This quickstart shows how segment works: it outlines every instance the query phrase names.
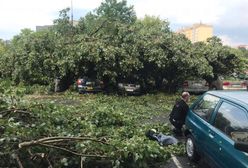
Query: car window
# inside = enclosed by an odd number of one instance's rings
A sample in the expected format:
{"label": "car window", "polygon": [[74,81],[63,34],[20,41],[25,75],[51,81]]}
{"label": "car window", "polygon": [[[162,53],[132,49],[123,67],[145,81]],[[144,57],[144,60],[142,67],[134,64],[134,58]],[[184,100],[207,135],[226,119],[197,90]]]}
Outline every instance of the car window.
{"label": "car window", "polygon": [[193,111],[195,113],[205,120],[208,121],[209,121],[210,118],[212,113],[213,112],[215,107],[220,99],[217,97],[210,95],[208,95],[208,94],[204,96],[197,105],[194,106]]}
{"label": "car window", "polygon": [[223,102],[218,111],[217,114],[214,124],[214,126],[223,132],[228,136],[234,140],[237,141],[248,142],[248,123],[247,112],[244,110],[238,107],[228,103],[224,102]]}

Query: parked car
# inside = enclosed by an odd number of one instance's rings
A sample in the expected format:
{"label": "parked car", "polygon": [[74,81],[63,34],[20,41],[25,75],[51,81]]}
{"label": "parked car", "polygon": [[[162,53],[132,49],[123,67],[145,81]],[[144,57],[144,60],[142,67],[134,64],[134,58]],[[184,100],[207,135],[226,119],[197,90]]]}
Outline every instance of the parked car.
{"label": "parked car", "polygon": [[246,75],[243,75],[234,73],[232,74],[230,75],[232,76],[224,77],[220,77],[222,82],[222,89],[225,90],[248,90],[248,83]]}
{"label": "parked car", "polygon": [[131,94],[136,95],[141,93],[141,86],[140,84],[130,83],[118,83],[118,92],[121,94]]}
{"label": "parked car", "polygon": [[104,87],[104,85],[102,81],[96,79],[92,79],[85,77],[83,78],[81,78],[77,80],[77,84],[78,92],[80,93],[95,92],[99,92],[103,91]]}
{"label": "parked car", "polygon": [[222,84],[223,86],[223,90],[248,90],[248,82],[244,80],[223,80]]}
{"label": "parked car", "polygon": [[202,79],[195,79],[191,80],[185,80],[183,84],[183,91],[185,91],[193,93],[201,93],[205,92],[209,90],[209,84],[206,80]]}
{"label": "parked car", "polygon": [[185,124],[186,126],[185,134],[186,138],[186,152],[189,159],[193,161],[198,161],[202,156],[206,159],[211,167],[218,168],[247,168],[248,166],[248,92],[244,91],[208,91],[192,104],[187,115]]}
{"label": "parked car", "polygon": [[242,80],[238,78],[226,79],[222,77],[220,77],[210,83],[203,79],[185,80],[183,84],[183,91],[185,91],[193,93],[201,93],[205,92],[209,90],[248,90],[248,81],[246,80]]}

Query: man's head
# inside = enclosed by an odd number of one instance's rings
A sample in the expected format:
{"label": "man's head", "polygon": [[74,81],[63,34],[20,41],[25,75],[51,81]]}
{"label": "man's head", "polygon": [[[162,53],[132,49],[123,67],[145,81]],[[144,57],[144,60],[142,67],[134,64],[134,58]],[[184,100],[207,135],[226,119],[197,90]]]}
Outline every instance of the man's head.
{"label": "man's head", "polygon": [[190,98],[190,96],[189,92],[183,92],[182,95],[182,99],[186,102],[188,102]]}

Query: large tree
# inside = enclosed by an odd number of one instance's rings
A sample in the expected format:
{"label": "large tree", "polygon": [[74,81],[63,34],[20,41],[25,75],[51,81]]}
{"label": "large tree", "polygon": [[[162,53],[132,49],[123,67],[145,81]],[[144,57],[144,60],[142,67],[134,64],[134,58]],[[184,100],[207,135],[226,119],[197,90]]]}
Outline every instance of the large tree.
{"label": "large tree", "polygon": [[77,48],[81,49],[82,53],[80,61],[81,65],[85,71],[80,73],[82,76],[82,74],[100,78],[104,80],[106,83],[110,83],[114,84],[118,81],[120,77],[125,77],[131,75],[133,71],[139,69],[140,65],[139,60],[136,58],[137,54],[135,42],[135,30],[132,25],[136,22],[136,16],[132,6],[128,7],[126,1],[106,0],[105,2],[101,3],[100,7],[96,9],[94,13],[90,13],[80,20],[78,28],[79,32],[78,39],[79,42]]}
{"label": "large tree", "polygon": [[214,79],[215,78],[219,77],[217,76],[222,76],[229,75],[234,72],[235,72],[235,70],[241,66],[241,62],[240,57],[238,53],[233,52],[233,51],[234,50],[227,46],[223,46],[222,42],[220,41],[222,40],[215,36],[213,37],[208,39],[206,44],[205,49],[204,55],[207,60],[209,65],[212,67],[213,71],[212,71]]}
{"label": "large tree", "polygon": [[192,44],[184,35],[174,33],[170,30],[168,21],[155,17],[145,16],[145,18],[137,20],[135,12],[132,6],[128,6],[126,1],[108,0],[104,0],[98,8],[81,18],[78,25],[73,25],[69,15],[69,8],[60,11],[59,18],[54,21],[54,25],[51,29],[39,32],[34,32],[27,29],[23,30],[20,34],[14,37],[7,49],[3,48],[4,44],[0,42],[0,67],[1,77],[11,77],[16,83],[23,82],[29,84],[52,84],[54,79],[59,78],[66,87],[73,83],[75,79],[84,76],[101,79],[107,84],[116,86],[116,83],[123,80],[139,82],[148,89],[155,86],[159,90],[162,86],[162,84],[166,84],[167,90],[174,91],[182,84],[183,80],[189,77],[202,77],[210,81],[215,77],[221,75],[226,75],[244,68],[247,64],[247,60],[244,56],[246,52],[228,47],[222,45],[221,41],[216,37],[210,38],[206,43],[200,42]]}

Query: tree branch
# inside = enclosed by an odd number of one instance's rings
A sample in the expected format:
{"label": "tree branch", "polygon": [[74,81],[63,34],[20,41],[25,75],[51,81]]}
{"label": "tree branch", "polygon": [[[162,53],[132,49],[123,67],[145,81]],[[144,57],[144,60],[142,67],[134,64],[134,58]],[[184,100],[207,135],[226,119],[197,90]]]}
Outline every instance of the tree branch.
{"label": "tree branch", "polygon": [[16,155],[15,158],[16,159],[19,166],[19,168],[24,168],[22,164],[18,155]]}
{"label": "tree branch", "polygon": [[3,114],[3,118],[4,117],[12,113],[19,113],[31,115],[31,113],[21,109],[16,109],[12,108],[14,109],[5,110],[0,112],[0,114]]}
{"label": "tree branch", "polygon": [[104,158],[108,158],[108,156],[100,155],[90,155],[78,153],[68,149],[60,147],[53,145],[43,144],[39,144],[39,145],[47,147],[61,150],[75,155],[83,157],[95,157]]}
{"label": "tree branch", "polygon": [[[26,148],[34,146],[41,146],[49,148],[52,148],[64,151],[72,154],[77,156],[84,157],[89,157],[106,158],[110,158],[107,156],[95,154],[85,154],[79,153],[65,147],[63,147],[58,143],[67,142],[73,141],[71,142],[80,141],[91,141],[104,144],[107,145],[111,145],[105,142],[106,141],[105,138],[102,140],[86,137],[46,137],[36,140],[31,140],[33,141],[19,143],[19,149],[24,148]],[[32,155],[31,151],[30,152]]]}
{"label": "tree branch", "polygon": [[19,148],[20,148],[36,145],[42,144],[53,143],[67,141],[87,141],[87,140],[100,143],[108,145],[111,145],[103,141],[87,137],[45,137],[47,138],[43,138],[38,140],[31,140],[33,141],[19,143]]}

